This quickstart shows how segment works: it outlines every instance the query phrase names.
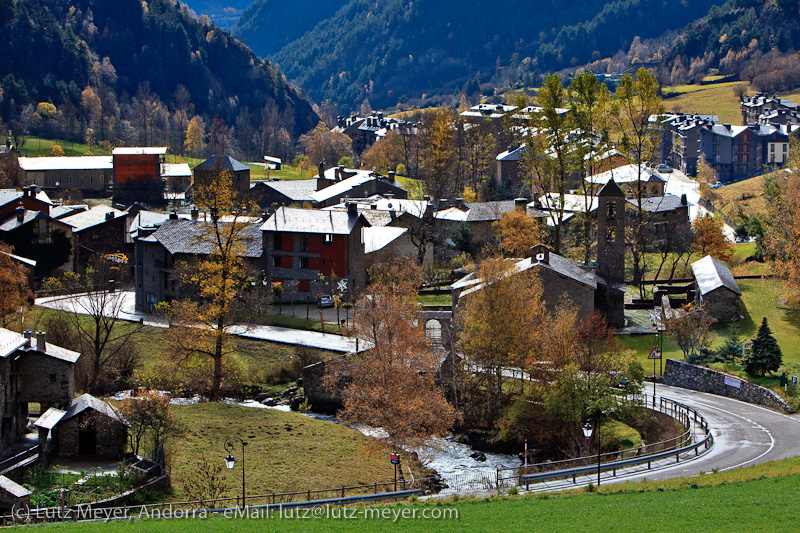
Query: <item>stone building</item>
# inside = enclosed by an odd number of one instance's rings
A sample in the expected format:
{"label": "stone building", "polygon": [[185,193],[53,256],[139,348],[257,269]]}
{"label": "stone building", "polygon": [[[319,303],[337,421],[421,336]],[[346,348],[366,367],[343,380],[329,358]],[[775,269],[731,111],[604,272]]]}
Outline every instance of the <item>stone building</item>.
{"label": "stone building", "polygon": [[113,156],[81,156],[79,157],[19,157],[18,161],[20,168],[25,172],[27,185],[34,185],[52,191],[75,189],[84,192],[104,193],[111,189],[113,182]]}
{"label": "stone building", "polygon": [[[177,269],[182,261],[188,263],[211,254],[214,250],[210,235],[213,223],[199,218],[199,213],[194,209],[191,220],[180,218],[174,213],[166,220],[158,222],[156,231],[143,231],[144,236],[136,239],[135,270],[135,305],[137,311],[152,312],[157,303],[194,296],[190,289],[179,283],[179,275]],[[261,219],[244,220],[246,225],[242,232],[242,252],[245,270],[249,273],[259,276],[262,269],[261,262],[262,250]],[[223,219],[218,223],[223,226],[232,222]],[[237,223],[243,223],[241,217]]]}
{"label": "stone building", "polygon": [[[313,295],[314,289],[312,283],[320,281],[320,277],[329,279],[334,274],[353,298],[366,287],[366,265],[363,229],[370,226],[366,219],[358,213],[355,203],[348,203],[346,211],[330,210],[312,210],[281,207],[261,226],[263,237],[263,270],[267,283],[282,282],[284,286],[284,298],[305,298]],[[331,291],[331,286],[321,290]]]}
{"label": "stone building", "polygon": [[126,218],[128,213],[103,205],[98,205],[87,211],[82,212],[63,218],[60,222],[70,226],[73,243],[72,252],[73,271],[78,272],[83,272],[87,266],[96,265],[108,255],[124,253],[131,263],[133,257],[133,248],[130,244],[126,244],[127,223]]}
{"label": "stone building", "polygon": [[333,167],[323,171],[321,165],[315,178],[317,183],[315,192],[311,194],[311,199],[315,207],[322,208],[332,206],[351,198],[366,198],[374,195],[389,196],[400,199],[406,199],[408,195],[400,183],[396,181],[394,172],[390,171],[386,177],[372,171],[353,169],[348,169],[343,166]]}
{"label": "stone building", "polygon": [[260,208],[265,209],[275,206],[292,206],[296,207],[305,204],[311,204],[312,200],[311,195],[316,192],[317,182],[316,178],[306,180],[264,181],[259,181],[252,183],[248,194],[248,198],[256,203]]}
{"label": "stone building", "polygon": [[27,330],[22,334],[0,328],[0,410],[2,417],[0,424],[0,454],[25,433],[28,421],[28,403],[39,403],[43,410],[51,406],[66,407],[74,394],[74,366],[80,354],[46,342],[46,333]]}
{"label": "stone building", "polygon": [[710,317],[721,323],[736,321],[740,318],[739,308],[741,296],[741,291],[736,283],[734,278],[727,266],[710,256],[707,256],[691,264],[693,274],[697,288],[698,302]]}
{"label": "stone building", "polygon": [[215,155],[198,165],[193,169],[194,179],[194,190],[201,186],[207,185],[214,176],[220,172],[230,173],[232,190],[238,195],[245,195],[250,189],[250,167],[236,160],[229,156],[217,156]]}
{"label": "stone building", "polygon": [[119,412],[109,404],[88,394],[84,394],[74,399],[65,409],[50,408],[34,423],[40,431],[40,441],[42,435],[46,435],[49,449],[58,457],[71,457],[82,456],[87,457],[117,459],[123,455],[127,441],[127,431],[129,424]]}

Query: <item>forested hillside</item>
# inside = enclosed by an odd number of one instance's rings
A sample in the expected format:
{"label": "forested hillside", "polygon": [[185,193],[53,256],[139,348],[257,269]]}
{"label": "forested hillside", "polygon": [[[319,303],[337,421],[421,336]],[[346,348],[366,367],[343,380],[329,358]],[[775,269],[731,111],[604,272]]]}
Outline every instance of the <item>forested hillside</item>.
{"label": "forested hillside", "polygon": [[244,41],[263,58],[277,52],[285,46],[301,37],[319,23],[333,16],[337,10],[346,4],[348,0],[296,0],[289,2],[282,0],[255,0],[242,14],[240,19],[231,29],[231,33]]}
{"label": "forested hillside", "polygon": [[[271,56],[286,74],[319,101],[327,98],[352,105],[368,99],[373,106],[382,107],[421,95],[455,94],[470,80],[504,87],[514,80],[538,84],[541,73],[577,66],[629,48],[637,35],[652,36],[680,28],[707,12],[714,0],[678,2],[671,0],[585,0],[580,2],[504,0],[499,1],[477,0],[468,3],[451,0],[350,0],[343,8]],[[269,21],[253,21],[257,10],[250,10],[243,15],[237,27],[264,25]],[[270,53],[254,42],[254,50],[258,53]],[[294,19],[305,16],[304,12],[294,14]]]}
{"label": "forested hillside", "polygon": [[[257,128],[267,114],[277,116],[288,135],[294,138],[314,127],[317,118],[310,105],[273,65],[260,59],[242,43],[214,26],[192,17],[185,5],[169,0],[0,0],[0,31],[5,37],[3,60],[0,64],[1,87],[0,118],[14,126],[36,128],[51,119],[54,128],[78,117],[82,126],[60,134],[75,134],[91,128],[91,140],[116,143],[153,142],[157,131],[178,127],[183,131],[170,131],[172,143],[178,145],[192,116],[210,124],[216,117],[218,128],[234,126],[241,131]],[[54,106],[37,109],[41,102]],[[176,124],[167,124],[173,118],[180,119]]]}
{"label": "forested hillside", "polygon": [[206,15],[219,27],[225,29],[229,28],[238,21],[239,17],[242,13],[252,2],[252,0],[185,0],[184,3],[199,16]]}

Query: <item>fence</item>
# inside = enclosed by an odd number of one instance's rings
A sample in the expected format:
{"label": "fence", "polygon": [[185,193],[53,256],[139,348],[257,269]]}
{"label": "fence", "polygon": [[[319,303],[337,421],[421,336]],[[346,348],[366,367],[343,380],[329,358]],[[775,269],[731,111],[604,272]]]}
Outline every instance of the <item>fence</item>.
{"label": "fence", "polygon": [[[647,406],[651,398],[654,409],[669,416],[679,422],[686,430],[680,435],[668,440],[623,450],[565,460],[535,464],[511,469],[498,469],[496,483],[497,489],[519,485],[527,485],[544,480],[571,478],[574,484],[577,476],[600,471],[611,471],[615,477],[618,469],[646,463],[650,469],[653,461],[675,456],[676,462],[680,460],[680,454],[694,451],[695,455],[699,455],[701,447],[709,448],[713,442],[707,421],[692,408],[664,397],[658,397],[658,402],[654,397],[642,395],[639,400],[642,406]],[[704,437],[698,441],[694,440],[697,431],[703,432]]]}
{"label": "fence", "polygon": [[[149,504],[114,506],[105,505],[101,502],[88,504],[18,510],[6,515],[0,515],[0,527],[25,523],[39,523],[78,520],[105,520],[117,518],[156,517],[188,516],[199,513],[210,514],[229,511],[243,507],[241,496],[225,498]],[[248,509],[279,509],[329,504],[334,505],[344,505],[353,503],[397,499],[403,499],[431,491],[432,478],[423,478],[409,481],[400,479],[396,481],[362,485],[281,493],[246,495],[245,502]]]}

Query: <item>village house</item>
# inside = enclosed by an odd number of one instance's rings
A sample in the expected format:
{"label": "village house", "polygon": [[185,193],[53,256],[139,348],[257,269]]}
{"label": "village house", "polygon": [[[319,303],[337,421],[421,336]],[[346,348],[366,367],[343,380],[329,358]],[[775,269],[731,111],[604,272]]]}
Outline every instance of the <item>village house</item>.
{"label": "village house", "polygon": [[89,457],[103,459],[119,459],[123,455],[127,442],[127,432],[130,425],[115,407],[89,394],[83,394],[73,400],[62,409],[51,407],[38,418],[34,424],[38,431],[40,444],[44,444],[41,451],[46,460],[57,457]]}
{"label": "village house", "polygon": [[143,202],[159,204],[163,201],[164,182],[161,177],[161,168],[167,149],[166,147],[119,147],[113,149],[112,156],[114,173],[113,196],[115,202],[125,204],[136,202]]}
{"label": "village house", "polygon": [[217,156],[215,155],[196,166],[193,170],[194,176],[194,187],[195,191],[200,187],[208,185],[217,173],[224,172],[230,174],[231,184],[233,190],[237,195],[242,196],[250,190],[250,167],[229,156]]}
{"label": "village house", "polygon": [[[196,296],[191,290],[179,282],[178,268],[182,262],[189,264],[193,261],[213,253],[215,249],[210,234],[213,223],[205,218],[201,219],[197,210],[193,210],[191,219],[179,218],[177,214],[170,214],[168,219],[162,221],[158,215],[139,213],[140,221],[131,231],[141,232],[141,236],[135,240],[135,277],[136,281],[135,294],[135,306],[137,311],[153,312],[156,304]],[[237,222],[246,224],[242,234],[242,254],[247,275],[259,276],[262,269],[261,264],[262,249],[261,220],[239,218]],[[223,225],[232,223],[222,218],[218,223]]]}
{"label": "village house", "polygon": [[79,358],[80,354],[46,342],[46,335],[43,331],[35,333],[29,329],[21,334],[0,327],[0,410],[3,416],[0,425],[0,454],[27,432],[29,404],[38,403],[43,411],[51,406],[63,408],[71,402],[75,392],[74,373],[74,366]]}
{"label": "village house", "polygon": [[402,135],[416,135],[421,127],[420,124],[408,122],[398,119],[385,117],[382,112],[373,112],[365,117],[355,114],[345,117],[337,116],[337,124],[330,131],[344,134],[352,140],[353,153],[360,154],[377,142],[385,138],[390,131]]}
{"label": "village house", "polygon": [[107,260],[108,256],[118,254],[124,254],[129,262],[132,258],[133,247],[125,242],[127,213],[104,205],[100,205],[85,211],[62,218],[60,222],[71,227],[72,243],[72,267],[74,272],[83,272],[87,266],[97,266],[99,262]]}
{"label": "village house", "polygon": [[701,157],[716,172],[723,183],[738,179],[751,177],[762,171],[764,166],[769,164],[780,165],[784,163],[788,156],[790,126],[759,125],[757,119],[754,123],[741,126],[720,123],[716,115],[691,115],[676,113],[660,117],[661,135],[659,151],[661,160],[689,175],[696,175]]}
{"label": "village house", "polygon": [[707,315],[719,323],[725,323],[735,321],[740,318],[739,308],[741,296],[741,291],[736,283],[734,278],[727,266],[709,255],[691,264],[697,290],[697,303],[701,305]]}
{"label": "village house", "polygon": [[754,125],[761,124],[764,116],[769,115],[775,112],[792,113],[799,111],[798,106],[795,102],[762,92],[752,96],[744,96],[740,104],[742,119],[742,124],[749,125]]}
{"label": "village house", "polygon": [[306,180],[288,180],[266,181],[258,181],[251,183],[250,190],[247,197],[258,205],[261,209],[266,209],[273,206],[277,207],[284,206],[299,207],[305,205],[310,205],[313,201],[311,195],[317,191],[317,179],[308,179]]}
{"label": "village house", "polygon": [[348,294],[354,297],[366,287],[366,262],[363,229],[370,226],[366,219],[358,213],[356,204],[349,203],[346,211],[330,210],[312,210],[281,207],[260,226],[263,234],[263,269],[267,283],[280,282],[284,285],[284,298],[304,298],[313,296],[316,289],[332,292],[331,276],[335,275]]}
{"label": "village house", "polygon": [[343,166],[333,167],[323,171],[320,164],[319,172],[314,178],[316,182],[316,191],[310,195],[313,205],[317,208],[322,208],[337,204],[349,198],[365,198],[375,195],[385,196],[389,195],[401,199],[407,198],[407,192],[395,178],[395,173],[391,170],[386,178],[375,172],[357,169],[348,169]]}
{"label": "village house", "polygon": [[113,156],[81,156],[79,157],[19,157],[18,161],[20,168],[25,172],[27,185],[34,185],[50,191],[74,189],[84,192],[105,193],[110,192],[113,182]]}

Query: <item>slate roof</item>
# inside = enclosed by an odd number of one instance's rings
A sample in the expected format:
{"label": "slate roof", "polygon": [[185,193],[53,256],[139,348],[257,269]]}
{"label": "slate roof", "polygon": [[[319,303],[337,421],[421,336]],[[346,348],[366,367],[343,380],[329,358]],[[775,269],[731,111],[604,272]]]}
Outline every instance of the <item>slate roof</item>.
{"label": "slate roof", "polygon": [[741,291],[736,283],[734,278],[727,266],[709,255],[691,264],[691,267],[701,295],[705,295],[719,288],[724,287],[732,291],[737,294],[741,295]]}
{"label": "slate roof", "polygon": [[612,180],[618,183],[626,183],[639,181],[648,182],[661,182],[666,181],[662,176],[652,169],[648,168],[642,168],[640,173],[637,165],[630,164],[584,178],[589,182],[599,184],[605,184]]}
{"label": "slate roof", "polygon": [[[686,207],[693,204],[688,203],[683,204],[680,197],[670,194],[656,197],[642,198],[642,210],[649,212],[664,212]],[[635,199],[629,199],[628,203],[638,208],[638,201]]]}
{"label": "slate roof", "polygon": [[49,430],[56,426],[62,419],[66,413],[66,411],[52,407],[50,407],[47,411],[38,418],[34,423],[35,426],[40,428]]}
{"label": "slate roof", "polygon": [[87,409],[91,409],[123,423],[128,426],[130,425],[114,407],[107,403],[94,397],[87,393],[73,399],[60,422],[68,420],[78,415]]}
{"label": "slate roof", "polygon": [[25,225],[37,219],[47,219],[49,218],[47,214],[41,211],[24,210],[24,216],[21,222],[17,217],[16,212],[13,212],[0,221],[0,231],[7,232],[12,231],[17,228]]}
{"label": "slate roof", "polygon": [[[153,234],[146,238],[141,240],[145,242],[159,242],[172,254],[209,255],[215,250],[209,235],[212,225],[211,221],[179,219],[166,219]],[[243,257],[252,258],[259,258],[262,254],[262,236],[259,229],[259,223],[247,222],[243,231],[244,241]],[[229,224],[223,221],[219,223],[223,225]]]}
{"label": "slate roof", "polygon": [[491,221],[500,219],[503,213],[515,210],[515,200],[508,200],[506,201],[480,202],[465,203],[466,210],[454,207],[439,211],[434,215],[437,219],[468,222]]}
{"label": "slate roof", "polygon": [[311,195],[316,191],[316,179],[309,179],[307,180],[298,180],[264,181],[253,183],[251,189],[255,187],[268,187],[289,198],[294,202],[308,202],[312,201]]}
{"label": "slate roof", "polygon": [[[27,348],[28,341],[23,334],[0,328],[0,357],[6,357],[18,350],[38,352],[37,343],[35,336],[31,339],[31,346]],[[79,359],[80,353],[65,349],[46,341],[44,354],[67,362],[74,363]]]}
{"label": "slate roof", "polygon": [[160,170],[161,177],[188,177],[192,176],[191,169],[187,163],[161,163],[161,172]]}
{"label": "slate roof", "polygon": [[168,147],[119,147],[112,150],[112,155],[165,155]]}
{"label": "slate roof", "polygon": [[229,156],[212,156],[212,157],[197,165],[193,170],[200,170],[202,171],[215,170],[218,159],[222,169],[235,172],[240,171],[247,171],[251,170],[249,166],[245,165]]}
{"label": "slate roof", "polygon": [[21,157],[17,159],[22,170],[27,171],[73,170],[111,170],[113,166],[112,156],[86,156],[66,157]]}
{"label": "slate roof", "polygon": [[114,213],[114,219],[126,216],[125,212],[103,205],[98,205],[86,211],[75,214],[61,219],[61,221],[73,227],[73,231],[79,232],[104,223],[107,221],[106,217],[107,213]]}
{"label": "slate roof", "polygon": [[[364,184],[381,178],[371,173],[369,174],[361,174],[350,177],[335,183],[313,193],[311,196],[312,201],[316,202],[320,202],[343,195]],[[390,184],[399,189],[402,189],[402,185],[396,181]]]}
{"label": "slate roof", "polygon": [[597,196],[625,196],[625,194],[619,186],[614,179],[612,179],[606,183],[597,194]]}
{"label": "slate roof", "polygon": [[281,207],[260,227],[263,231],[299,232],[303,233],[350,234],[361,216],[350,216],[346,211],[332,210],[318,210]]}
{"label": "slate roof", "polygon": [[406,228],[392,227],[368,227],[364,229],[364,243],[365,253],[369,253],[377,251],[385,247],[408,231]]}
{"label": "slate roof", "polygon": [[22,498],[30,495],[32,492],[24,487],[18,484],[12,480],[4,476],[0,476],[0,488],[6,492],[17,498]]}
{"label": "slate roof", "polygon": [[[511,275],[515,273],[522,272],[535,268],[543,268],[549,270],[595,289],[596,289],[598,284],[596,276],[591,272],[586,270],[576,263],[570,260],[550,252],[548,263],[539,262],[529,257],[518,262],[508,271],[506,275]],[[460,288],[471,287],[463,292],[459,297],[460,298],[483,288],[483,281],[473,273],[466,276],[452,285],[453,289]]]}
{"label": "slate roof", "polygon": [[88,211],[88,205],[58,205],[60,206],[55,206],[50,209],[50,216],[55,219],[59,219],[76,214],[80,212]]}
{"label": "slate roof", "polygon": [[[16,189],[0,189],[0,206],[5,205],[13,201],[23,197],[23,192]],[[38,200],[48,204],[53,205],[51,200],[48,195],[41,190],[34,196]]]}

